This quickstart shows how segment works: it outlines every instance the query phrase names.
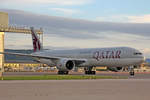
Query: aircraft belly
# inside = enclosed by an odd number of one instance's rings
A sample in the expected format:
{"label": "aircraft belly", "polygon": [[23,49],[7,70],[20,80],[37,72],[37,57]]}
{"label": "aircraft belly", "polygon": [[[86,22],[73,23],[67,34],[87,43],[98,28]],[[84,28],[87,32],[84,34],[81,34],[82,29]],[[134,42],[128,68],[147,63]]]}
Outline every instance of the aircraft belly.
{"label": "aircraft belly", "polygon": [[113,67],[122,67],[134,65],[138,65],[142,63],[142,59],[140,58],[124,58],[120,59],[103,59],[98,61],[94,59],[88,59],[87,62],[79,66],[86,67],[93,66],[98,67],[102,66]]}

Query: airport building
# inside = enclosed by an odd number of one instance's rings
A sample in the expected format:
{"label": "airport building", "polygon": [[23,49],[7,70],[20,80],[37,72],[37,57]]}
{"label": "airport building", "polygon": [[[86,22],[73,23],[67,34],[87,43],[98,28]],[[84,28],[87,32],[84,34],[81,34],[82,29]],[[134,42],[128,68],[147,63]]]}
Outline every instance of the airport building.
{"label": "airport building", "polygon": [[8,62],[4,63],[4,71],[7,72],[40,72],[49,71],[52,69],[50,67],[45,64],[38,63],[34,63],[33,61],[33,63],[25,62]]}

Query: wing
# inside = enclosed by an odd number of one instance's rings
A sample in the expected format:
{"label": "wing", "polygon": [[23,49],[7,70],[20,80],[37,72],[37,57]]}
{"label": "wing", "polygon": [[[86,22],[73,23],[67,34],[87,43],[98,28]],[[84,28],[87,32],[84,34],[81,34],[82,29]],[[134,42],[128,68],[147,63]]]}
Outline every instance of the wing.
{"label": "wing", "polygon": [[[4,52],[0,52],[0,54],[5,54],[18,56],[22,56],[35,58],[42,59],[49,59],[53,61],[55,60],[59,60],[64,58],[65,57],[60,57],[46,56],[37,55],[29,54],[18,53]],[[69,59],[73,61],[75,61],[76,65],[79,65],[84,63],[87,61],[85,59],[81,59],[71,58],[66,58]]]}
{"label": "wing", "polygon": [[6,54],[10,55],[23,56],[35,58],[39,58],[48,59],[57,60],[61,58],[58,57],[51,57],[47,56],[49,57],[45,56],[42,56],[30,54],[17,53],[5,52],[0,52],[0,54]]}

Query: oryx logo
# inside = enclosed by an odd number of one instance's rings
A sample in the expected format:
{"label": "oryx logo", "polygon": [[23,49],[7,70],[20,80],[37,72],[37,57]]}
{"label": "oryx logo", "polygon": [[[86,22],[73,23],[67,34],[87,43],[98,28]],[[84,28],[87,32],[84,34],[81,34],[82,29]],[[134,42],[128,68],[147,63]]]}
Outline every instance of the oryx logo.
{"label": "oryx logo", "polygon": [[31,28],[32,38],[33,42],[33,46],[34,52],[42,50],[41,49],[41,47],[40,42],[38,38],[33,29],[34,28]]}

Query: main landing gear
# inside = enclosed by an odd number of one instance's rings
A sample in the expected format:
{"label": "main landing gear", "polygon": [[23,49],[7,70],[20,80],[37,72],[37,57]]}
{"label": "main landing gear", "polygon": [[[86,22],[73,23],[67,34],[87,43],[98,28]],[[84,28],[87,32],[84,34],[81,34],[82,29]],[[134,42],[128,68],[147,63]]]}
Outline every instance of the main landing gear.
{"label": "main landing gear", "polygon": [[69,71],[58,71],[58,75],[68,75],[69,73]]}
{"label": "main landing gear", "polygon": [[84,68],[86,76],[87,75],[95,75],[96,73],[96,71],[91,70],[94,68],[92,67],[87,67],[85,68]]}

